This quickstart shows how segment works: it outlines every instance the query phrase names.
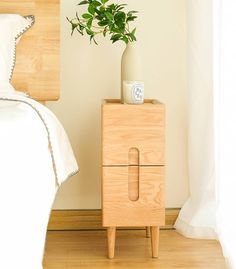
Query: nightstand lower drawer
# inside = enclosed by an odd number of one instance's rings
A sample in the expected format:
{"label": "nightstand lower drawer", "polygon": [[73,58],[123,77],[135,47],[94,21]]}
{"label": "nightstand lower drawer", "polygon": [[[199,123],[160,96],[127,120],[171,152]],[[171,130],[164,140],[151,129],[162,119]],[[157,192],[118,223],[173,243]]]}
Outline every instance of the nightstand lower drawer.
{"label": "nightstand lower drawer", "polygon": [[[130,171],[130,167],[126,166],[117,167],[113,166],[114,167],[103,167],[103,192],[102,196],[103,222],[103,226],[107,227],[112,226],[161,226],[165,224],[164,188],[164,166],[143,166],[137,167],[138,175],[138,182],[136,186],[136,190],[138,193],[136,202],[132,200],[129,192],[133,193],[132,186],[132,182],[130,183],[129,175]],[[131,181],[133,177],[131,174]]]}

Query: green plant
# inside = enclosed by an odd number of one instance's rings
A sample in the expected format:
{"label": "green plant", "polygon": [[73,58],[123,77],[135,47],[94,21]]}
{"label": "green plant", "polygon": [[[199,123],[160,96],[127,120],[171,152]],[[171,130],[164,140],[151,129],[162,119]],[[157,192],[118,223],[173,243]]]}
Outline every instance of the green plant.
{"label": "green plant", "polygon": [[125,12],[124,9],[127,4],[108,4],[109,0],[84,0],[77,5],[88,5],[87,11],[79,17],[78,13],[76,11],[76,17],[72,19],[67,19],[70,23],[72,27],[72,35],[76,29],[83,36],[85,32],[90,38],[90,42],[93,41],[97,44],[95,37],[100,34],[103,34],[103,36],[110,35],[110,40],[114,43],[120,40],[125,42],[127,44],[130,42],[136,41],[136,35],[135,37],[136,28],[130,30],[130,22],[134,21],[137,17],[136,15],[137,11],[131,11]]}

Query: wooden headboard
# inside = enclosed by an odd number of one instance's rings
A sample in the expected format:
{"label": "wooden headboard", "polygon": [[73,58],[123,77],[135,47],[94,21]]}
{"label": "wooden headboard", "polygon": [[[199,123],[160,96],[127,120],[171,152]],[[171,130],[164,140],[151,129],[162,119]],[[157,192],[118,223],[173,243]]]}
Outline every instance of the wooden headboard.
{"label": "wooden headboard", "polygon": [[59,56],[60,32],[59,28],[60,22],[59,0],[0,0],[0,13],[15,13],[23,15],[35,15],[35,23],[30,30],[25,33],[17,46],[16,60],[16,64],[13,75],[12,83],[17,90],[28,92],[32,98],[40,101],[55,100],[59,99],[60,87],[60,76],[59,72],[60,64]]}

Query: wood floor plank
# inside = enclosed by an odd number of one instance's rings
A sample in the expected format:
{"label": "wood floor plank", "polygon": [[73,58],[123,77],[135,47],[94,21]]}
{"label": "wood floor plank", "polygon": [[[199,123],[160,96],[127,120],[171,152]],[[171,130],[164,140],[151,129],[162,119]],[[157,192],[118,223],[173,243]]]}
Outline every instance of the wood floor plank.
{"label": "wood floor plank", "polygon": [[150,238],[146,238],[145,231],[135,230],[121,230],[117,232],[115,259],[111,260],[107,259],[107,252],[106,231],[52,231],[48,232],[45,250],[44,269],[136,269],[226,269],[225,263],[219,243],[213,240],[197,240],[185,238],[173,230],[160,230],[160,236],[159,259],[151,259],[151,249]]}

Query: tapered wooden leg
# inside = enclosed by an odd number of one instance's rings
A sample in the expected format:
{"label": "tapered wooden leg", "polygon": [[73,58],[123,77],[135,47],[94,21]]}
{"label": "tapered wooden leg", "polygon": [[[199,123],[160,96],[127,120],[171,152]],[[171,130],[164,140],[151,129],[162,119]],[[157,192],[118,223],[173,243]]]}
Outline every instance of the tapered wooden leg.
{"label": "tapered wooden leg", "polygon": [[112,259],[113,257],[114,259],[115,245],[116,229],[116,227],[108,227],[107,230],[107,234],[108,250],[108,258]]}
{"label": "tapered wooden leg", "polygon": [[151,240],[152,252],[152,256],[153,258],[157,258],[158,256],[159,239],[159,227],[155,226],[151,226]]}
{"label": "tapered wooden leg", "polygon": [[149,238],[150,238],[150,227],[148,225],[146,228],[146,237]]}

